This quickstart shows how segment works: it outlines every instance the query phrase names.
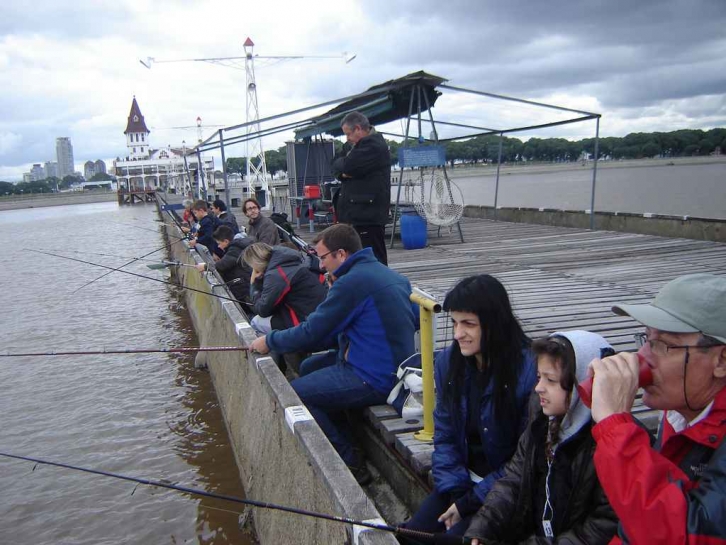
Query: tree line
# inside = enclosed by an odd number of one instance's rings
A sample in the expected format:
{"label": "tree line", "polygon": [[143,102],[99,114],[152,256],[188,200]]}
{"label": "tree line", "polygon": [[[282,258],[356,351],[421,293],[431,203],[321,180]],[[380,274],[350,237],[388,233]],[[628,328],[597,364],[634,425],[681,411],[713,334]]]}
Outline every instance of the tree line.
{"label": "tree line", "polygon": [[[5,181],[0,181],[0,195],[17,194],[50,193],[63,190],[68,189],[73,185],[86,181],[83,177],[72,175],[67,175],[61,179],[54,177],[50,177],[40,180],[14,183]],[[96,173],[89,181],[109,181],[115,179],[106,173]]]}
{"label": "tree line", "polygon": [[[631,133],[623,137],[607,137],[598,139],[598,159],[635,159],[661,157],[707,156],[719,148],[726,154],[726,128],[716,128],[705,131],[688,129],[669,132]],[[569,162],[581,160],[585,157],[593,159],[595,151],[595,138],[589,138],[573,141],[562,138],[531,138],[525,141],[512,137],[503,137],[502,142],[502,163],[531,161],[546,162]],[[497,162],[500,140],[499,135],[487,135],[460,141],[444,142],[447,160],[452,167],[458,163],[476,163]],[[286,146],[273,150],[265,151],[265,159],[268,172],[287,171]],[[226,160],[227,173],[246,174],[246,157],[231,157]],[[398,164],[398,150],[401,146],[401,142],[386,140],[390,147],[392,165]],[[336,152],[343,145],[336,140]]]}

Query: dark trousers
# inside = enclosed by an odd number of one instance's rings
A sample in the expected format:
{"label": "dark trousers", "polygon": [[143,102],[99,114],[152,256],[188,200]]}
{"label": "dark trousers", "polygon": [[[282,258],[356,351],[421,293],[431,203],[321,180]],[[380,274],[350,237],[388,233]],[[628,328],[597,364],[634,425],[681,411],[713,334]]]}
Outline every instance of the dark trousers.
{"label": "dark trousers", "polygon": [[[452,504],[455,501],[451,494],[446,493],[442,494],[434,490],[423,501],[414,515],[408,521],[401,525],[406,528],[423,532],[438,533],[446,532],[450,535],[463,536],[468,528],[473,515],[466,516],[462,520],[447,531],[444,524],[437,520]],[[405,543],[416,543],[416,541],[409,538],[400,540]]]}
{"label": "dark trousers", "polygon": [[372,248],[374,254],[378,261],[387,266],[387,253],[385,237],[385,227],[378,225],[353,225],[354,228],[361,238],[362,246]]}
{"label": "dark trousers", "polygon": [[302,362],[300,366],[300,377],[291,382],[292,387],[306,406],[322,430],[346,464],[351,467],[358,467],[363,463],[354,446],[353,435],[345,411],[349,409],[360,409],[368,406],[386,403],[387,393],[379,393],[356,375],[349,364],[338,360],[336,351],[330,351],[325,353],[313,355]]}

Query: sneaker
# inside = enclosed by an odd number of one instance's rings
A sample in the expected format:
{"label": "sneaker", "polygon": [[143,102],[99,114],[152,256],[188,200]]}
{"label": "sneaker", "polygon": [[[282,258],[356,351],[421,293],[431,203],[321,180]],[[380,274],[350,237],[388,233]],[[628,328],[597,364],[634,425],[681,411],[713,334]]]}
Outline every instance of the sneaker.
{"label": "sneaker", "polygon": [[361,466],[348,466],[348,468],[351,472],[359,485],[364,486],[369,484],[373,481],[373,477],[368,469],[367,465],[364,461]]}

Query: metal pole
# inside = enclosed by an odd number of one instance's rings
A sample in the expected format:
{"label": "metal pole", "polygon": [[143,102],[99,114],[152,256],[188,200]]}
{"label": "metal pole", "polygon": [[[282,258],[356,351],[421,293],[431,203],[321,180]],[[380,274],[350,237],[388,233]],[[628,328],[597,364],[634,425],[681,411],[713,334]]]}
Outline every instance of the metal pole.
{"label": "metal pole", "polygon": [[413,292],[409,299],[414,303],[418,304],[420,309],[421,355],[422,381],[423,385],[423,413],[424,429],[414,434],[414,438],[420,441],[433,442],[434,428],[433,414],[435,403],[434,378],[434,363],[433,359],[434,343],[433,317],[435,312],[441,312],[441,305],[433,300]]}
{"label": "metal pole", "polygon": [[203,199],[206,201],[208,198],[207,190],[204,177],[203,170],[203,166],[201,157],[201,153],[199,149],[197,149],[198,173],[199,188],[200,198],[202,198],[202,190],[203,192]]}
{"label": "metal pole", "polygon": [[[394,245],[394,240],[396,229],[396,224],[398,220],[398,212],[399,206],[403,172],[404,169],[399,160],[399,167],[400,169],[399,174],[397,195],[394,209],[393,222],[390,244],[390,248],[392,249]],[[404,149],[408,147],[408,139],[410,126],[411,116],[413,109],[413,104],[415,88],[412,88],[409,103],[409,110],[407,118],[403,145]],[[400,152],[399,157],[400,159]]]}
{"label": "metal pole", "polygon": [[599,150],[599,126],[600,116],[596,120],[596,129],[595,142],[593,171],[591,195],[590,212],[590,229],[594,231],[594,221],[595,217],[594,214],[596,181],[597,169]]}
{"label": "metal pole", "polygon": [[184,169],[186,174],[188,187],[190,192],[192,191],[192,183],[190,174],[188,166],[186,149],[184,146],[183,151]]}
{"label": "metal pole", "polygon": [[503,137],[503,133],[500,133],[500,137],[498,153],[498,157],[496,179],[495,185],[494,208],[494,215],[495,221],[497,218],[498,193],[500,174],[500,170],[502,151]]}
{"label": "metal pole", "polygon": [[223,135],[223,130],[219,129],[220,150],[221,152],[222,169],[224,185],[225,197],[225,203],[228,210],[231,208],[229,191],[228,180],[226,165],[225,153]]}

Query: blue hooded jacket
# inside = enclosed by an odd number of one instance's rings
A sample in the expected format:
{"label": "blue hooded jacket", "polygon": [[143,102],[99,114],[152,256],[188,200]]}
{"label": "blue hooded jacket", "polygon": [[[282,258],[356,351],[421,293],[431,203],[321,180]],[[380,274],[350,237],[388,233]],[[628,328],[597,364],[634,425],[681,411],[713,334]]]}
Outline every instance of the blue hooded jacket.
{"label": "blue hooded jacket", "polygon": [[[504,422],[494,418],[493,391],[493,383],[489,381],[482,396],[479,426],[483,448],[492,471],[476,484],[472,482],[468,469],[468,452],[466,434],[466,418],[469,400],[465,395],[454,411],[451,404],[444,401],[443,394],[447,384],[452,346],[437,355],[434,367],[436,391],[436,406],[434,412],[435,431],[434,436],[435,449],[432,458],[432,473],[436,492],[464,491],[472,489],[482,504],[495,482],[503,475],[504,466],[515,452],[518,441],[528,422],[528,403],[536,381],[536,366],[533,354],[527,348],[524,352],[522,367],[519,372],[516,393],[516,401],[520,417],[519,422]],[[471,370],[468,365],[465,370],[465,382],[474,379],[470,377]]]}
{"label": "blue hooded jacket", "polygon": [[338,361],[347,362],[359,378],[381,393],[388,394],[394,385],[397,366],[414,352],[415,320],[410,301],[411,285],[406,278],[378,262],[370,248],[364,248],[348,257],[333,273],[336,279],[324,301],[298,326],[282,331],[272,331],[266,338],[267,345],[273,351],[280,353],[314,350],[338,347]]}

